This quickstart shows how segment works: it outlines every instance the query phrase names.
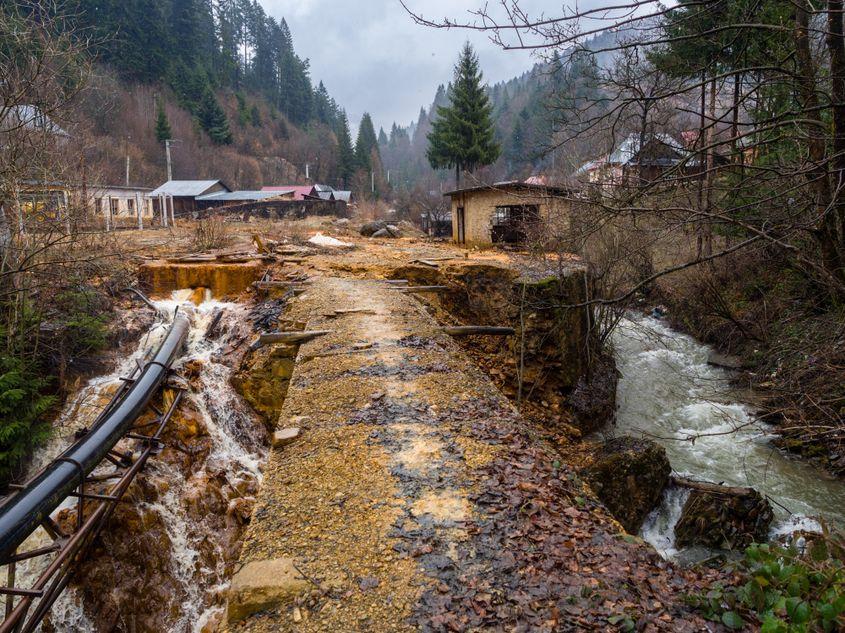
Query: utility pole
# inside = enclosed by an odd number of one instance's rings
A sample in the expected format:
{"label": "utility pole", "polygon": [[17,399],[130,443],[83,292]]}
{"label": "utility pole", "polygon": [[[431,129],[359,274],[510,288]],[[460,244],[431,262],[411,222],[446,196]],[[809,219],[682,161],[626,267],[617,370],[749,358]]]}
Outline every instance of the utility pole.
{"label": "utility pole", "polygon": [[130,166],[129,143],[131,140],[131,136],[127,136],[125,144],[126,161],[125,170],[125,185],[129,188],[130,180]]}
{"label": "utility pole", "polygon": [[374,193],[375,191],[375,186],[374,171],[375,170],[371,171],[371,192]]}
{"label": "utility pole", "polygon": [[167,172],[167,178],[169,182],[173,180],[172,170],[171,151],[171,144],[181,142],[176,139],[165,139],[166,156]]}
{"label": "utility pole", "polygon": [[306,181],[307,183],[310,179],[310,164],[308,163],[307,162],[305,168],[305,173]]}

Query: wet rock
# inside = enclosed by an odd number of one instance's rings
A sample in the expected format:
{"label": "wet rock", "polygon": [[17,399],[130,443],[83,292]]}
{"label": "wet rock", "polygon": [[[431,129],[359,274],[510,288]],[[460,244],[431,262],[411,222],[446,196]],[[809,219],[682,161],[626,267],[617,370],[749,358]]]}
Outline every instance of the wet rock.
{"label": "wet rock", "polygon": [[258,350],[246,356],[232,380],[232,384],[240,394],[264,420],[268,427],[274,426],[282,408],[293,373],[297,349],[296,345],[276,345]]}
{"label": "wet rock", "polygon": [[638,532],[647,514],[657,506],[671,473],[671,467],[664,448],[652,441],[629,437],[618,437],[610,440],[598,451],[593,462],[582,473],[610,512],[630,534]]}
{"label": "wet rock", "polygon": [[582,375],[569,399],[569,405],[573,413],[574,425],[582,432],[591,432],[614,422],[616,413],[616,395],[619,373],[612,355],[602,352],[594,361],[589,375]]}
{"label": "wet rock", "polygon": [[732,370],[739,370],[743,368],[743,362],[741,358],[737,356],[727,354],[723,354],[713,351],[708,356],[707,364]]}
{"label": "wet rock", "polygon": [[768,501],[752,488],[722,486],[704,482],[695,482],[679,479],[679,483],[691,489],[691,493],[683,509],[675,530],[677,545],[683,547],[698,545],[720,549],[742,549],[754,542],[762,542],[767,540],[770,526],[773,519],[773,511]]}
{"label": "wet rock", "polygon": [[381,229],[374,233],[371,237],[374,238],[398,238],[402,236],[398,228],[391,226],[386,226],[385,228]]}
{"label": "wet rock", "polygon": [[293,600],[309,589],[309,583],[297,570],[292,559],[280,558],[275,560],[249,562],[234,575],[231,585],[227,613],[228,623],[233,624],[242,620],[257,612],[274,609]]}
{"label": "wet rock", "polygon": [[300,429],[295,427],[278,430],[274,433],[272,439],[272,444],[273,448],[280,448],[288,445],[294,442],[300,436]]}
{"label": "wet rock", "polygon": [[359,232],[362,236],[367,237],[373,237],[375,233],[386,228],[386,223],[381,221],[376,221],[363,224]]}

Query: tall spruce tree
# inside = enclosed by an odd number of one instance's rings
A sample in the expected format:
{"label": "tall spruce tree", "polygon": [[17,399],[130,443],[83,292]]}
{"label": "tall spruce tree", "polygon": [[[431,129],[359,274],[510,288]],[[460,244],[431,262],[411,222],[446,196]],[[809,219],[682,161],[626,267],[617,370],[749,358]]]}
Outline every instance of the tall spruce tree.
{"label": "tall spruce tree", "polygon": [[161,100],[157,101],[157,114],[155,128],[156,139],[161,142],[172,138],[172,130]]}
{"label": "tall spruce tree", "polygon": [[356,161],[358,168],[371,171],[377,167],[373,164],[374,152],[378,154],[378,143],[372,119],[369,113],[364,113],[360,124],[355,150]]}
{"label": "tall spruce tree", "polygon": [[352,144],[346,112],[342,111],[339,113],[335,131],[338,141],[338,175],[344,188],[350,188],[352,180],[354,174],[356,165],[355,154]]}
{"label": "tall spruce tree", "polygon": [[460,186],[461,172],[474,172],[477,168],[491,164],[498,159],[501,149],[495,139],[491,105],[484,86],[477,56],[470,44],[466,43],[460,55],[450,93],[450,104],[437,109],[438,117],[433,123],[432,130],[427,136],[429,143],[427,158],[434,169],[455,169],[456,186]]}
{"label": "tall spruce tree", "polygon": [[220,145],[225,144],[230,144],[233,140],[227,117],[212,91],[207,89],[200,104],[197,117],[202,128],[206,131],[213,142]]}

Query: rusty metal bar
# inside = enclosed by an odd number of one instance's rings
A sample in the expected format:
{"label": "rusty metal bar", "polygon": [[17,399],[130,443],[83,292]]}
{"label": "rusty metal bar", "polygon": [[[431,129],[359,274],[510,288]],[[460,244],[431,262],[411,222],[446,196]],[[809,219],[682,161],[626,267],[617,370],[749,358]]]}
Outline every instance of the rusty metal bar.
{"label": "rusty metal bar", "polygon": [[[178,317],[153,359],[143,368],[139,377],[123,384],[90,431],[56,460],[27,483],[24,490],[16,494],[0,506],[0,559],[9,562],[10,587],[0,588],[0,594],[7,593],[6,618],[0,626],[0,633],[28,633],[35,630],[70,580],[76,565],[82,558],[86,549],[103,528],[107,520],[137,474],[159,447],[161,434],[180,402],[183,392],[178,391],[167,411],[156,420],[158,425],[153,436],[142,438],[142,449],[137,459],[118,465],[113,473],[102,475],[91,474],[110,454],[115,444],[123,438],[163,385],[167,373],[187,335],[189,322],[183,317]],[[14,566],[16,561],[52,553],[58,553],[29,589],[14,587]],[[72,535],[66,535],[50,515],[65,498],[78,496],[77,529]],[[51,546],[17,555],[16,549],[40,524],[56,542]],[[106,495],[87,492],[84,485],[119,477]],[[34,600],[41,598],[33,612],[27,617]],[[12,601],[13,594],[22,597],[15,606]],[[94,507],[86,519],[85,511],[90,506]]]}

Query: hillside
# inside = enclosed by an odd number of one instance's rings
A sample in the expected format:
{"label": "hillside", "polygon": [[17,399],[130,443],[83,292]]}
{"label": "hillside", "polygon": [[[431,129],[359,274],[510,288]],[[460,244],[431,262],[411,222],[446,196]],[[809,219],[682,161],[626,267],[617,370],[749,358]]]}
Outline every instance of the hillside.
{"label": "hillside", "polygon": [[[113,184],[125,183],[128,156],[130,184],[153,186],[166,177],[163,135],[177,140],[172,149],[174,178],[221,178],[233,187],[250,188],[302,178],[307,162],[313,178],[341,186],[352,177],[351,151],[341,151],[339,137],[350,145],[347,117],[322,84],[312,85],[308,61],[297,56],[287,22],[269,17],[258,2],[231,0],[211,3],[200,0],[155,0],[151,1],[75,0],[74,18],[66,24],[92,42],[90,52],[95,60],[92,80],[68,119],[90,180]],[[157,126],[162,111],[165,128]]]}

